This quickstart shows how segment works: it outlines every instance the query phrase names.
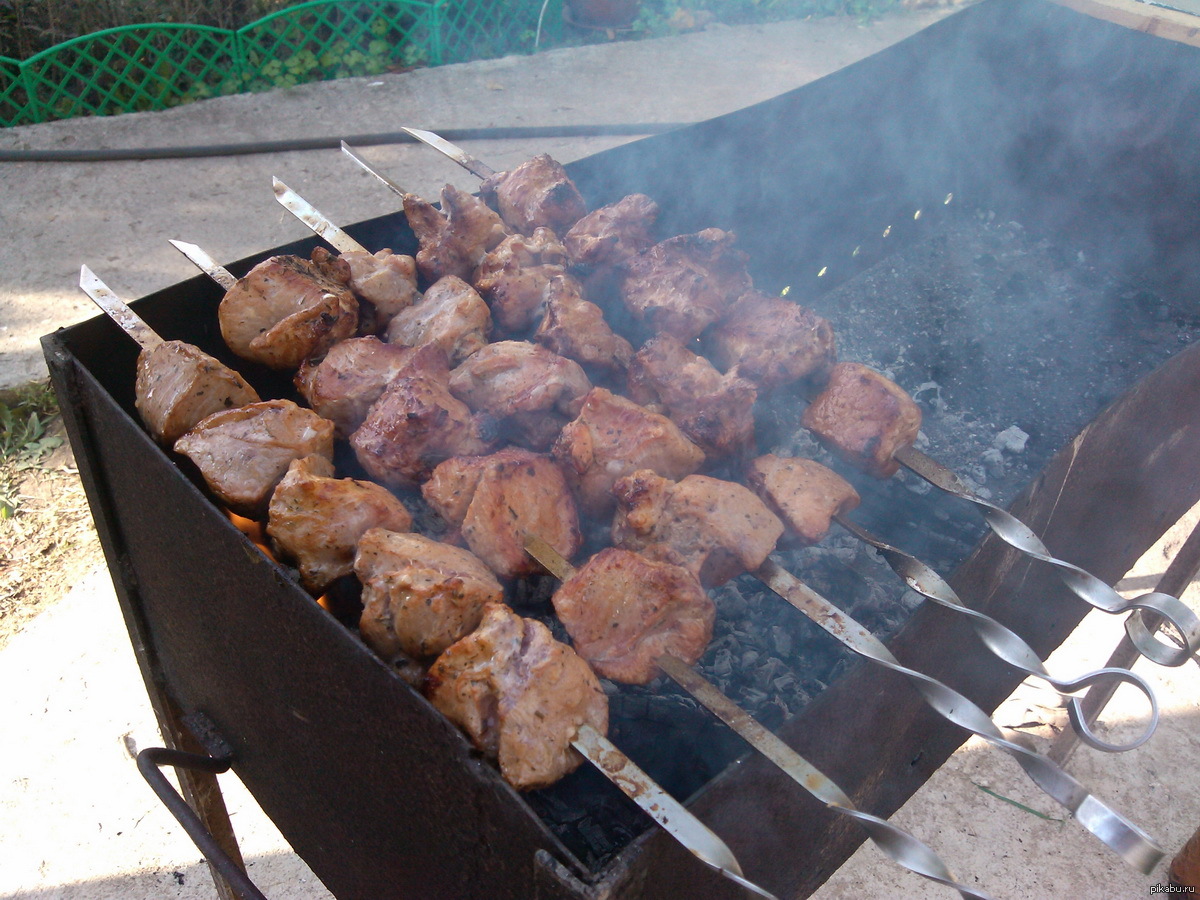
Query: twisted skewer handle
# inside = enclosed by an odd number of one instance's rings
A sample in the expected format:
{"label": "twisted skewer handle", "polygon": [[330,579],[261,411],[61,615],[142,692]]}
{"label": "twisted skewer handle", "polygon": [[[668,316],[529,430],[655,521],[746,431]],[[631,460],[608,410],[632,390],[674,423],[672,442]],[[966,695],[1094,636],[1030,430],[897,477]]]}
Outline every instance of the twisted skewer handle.
{"label": "twisted skewer handle", "polygon": [[[1032,530],[1010,513],[977,497],[957,475],[921,452],[910,447],[896,453],[895,459],[934,486],[976,506],[993,532],[1022,553],[1055,567],[1065,584],[1079,597],[1094,607],[1110,614],[1131,613],[1124,625],[1131,641],[1141,654],[1157,664],[1173,667],[1182,665],[1200,650],[1200,619],[1188,606],[1169,594],[1152,592],[1127,600],[1097,577],[1068,562],[1055,558]],[[1183,640],[1182,647],[1167,643],[1157,637],[1157,629],[1148,627],[1144,618],[1146,612],[1160,617],[1176,630]]]}
{"label": "twisted skewer handle", "polygon": [[975,734],[1011,755],[1042,790],[1071,813],[1087,829],[1137,870],[1149,874],[1165,853],[1149,836],[1088,792],[1086,788],[1045,756],[1008,740],[985,712],[965,697],[937,680],[902,665],[884,644],[862,626],[770,559],[755,574],[768,586],[855,653],[908,678],[933,709],[949,721]]}
{"label": "twisted skewer handle", "polygon": [[[1122,668],[1105,668],[1087,673],[1075,679],[1054,678],[1032,648],[1018,635],[996,620],[965,605],[947,582],[925,563],[878,538],[845,516],[838,515],[836,521],[861,540],[878,549],[894,572],[913,590],[941,606],[966,615],[980,639],[997,657],[1027,674],[1042,679],[1066,699],[1069,718],[1080,739],[1089,746],[1105,752],[1123,752],[1142,746],[1153,734],[1159,721],[1159,707],[1151,686],[1141,676]],[[1132,740],[1121,744],[1107,742],[1094,733],[1081,706],[1082,698],[1072,695],[1102,683],[1114,690],[1122,683],[1129,684],[1142,692],[1150,703],[1150,716],[1146,729]]]}

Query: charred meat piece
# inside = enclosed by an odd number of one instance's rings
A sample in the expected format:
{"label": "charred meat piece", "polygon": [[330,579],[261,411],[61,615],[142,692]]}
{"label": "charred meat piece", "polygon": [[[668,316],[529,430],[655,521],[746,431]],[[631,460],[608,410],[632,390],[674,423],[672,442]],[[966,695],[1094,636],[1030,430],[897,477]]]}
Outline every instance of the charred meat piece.
{"label": "charred meat piece", "polygon": [[657,659],[664,655],[676,656],[690,665],[700,658],[711,639],[716,610],[713,602],[690,570],[666,560],[654,559],[625,549],[604,548],[566,578],[551,599],[556,612],[569,634],[576,649],[600,676],[625,683],[646,684],[658,675]]}
{"label": "charred meat piece", "polygon": [[530,235],[539,227],[546,227],[563,236],[587,211],[583,198],[563,167],[548,155],[541,154],[523,163],[511,171],[498,173],[485,180],[480,189],[480,195],[493,208],[497,210],[504,221],[513,231]]}
{"label": "charred meat piece", "polygon": [[599,307],[585,299],[579,282],[569,276],[561,275],[551,278],[544,293],[544,311],[542,320],[534,336],[535,341],[560,355],[574,360],[587,370],[603,375],[621,374],[627,368],[634,352],[629,342],[612,330]]}
{"label": "charred meat piece", "polygon": [[[340,258],[349,265],[351,277],[349,286],[357,298],[370,304],[376,312],[376,326],[382,328],[397,314],[410,306],[419,299],[417,266],[414,257],[393,253],[386,248],[371,254],[364,251],[348,251],[341,253]],[[314,259],[318,253],[314,250]]]}
{"label": "charred meat piece", "polygon": [[747,484],[783,519],[804,546],[818,543],[827,533],[833,517],[854,510],[860,503],[859,493],[844,478],[821,464],[809,459],[780,457],[768,453],[752,461],[747,470]]}
{"label": "charred meat piece", "polygon": [[425,480],[437,464],[453,456],[485,454],[490,450],[494,424],[490,417],[473,415],[467,406],[451,394],[447,385],[448,373],[443,355],[440,365],[421,369],[410,367],[393,380],[370,409],[361,426],[351,435],[350,442],[358,461],[372,478],[392,486],[411,486]]}
{"label": "charred meat piece", "polygon": [[754,382],[760,389],[766,390],[808,377],[820,383],[836,361],[835,337],[830,323],[804,307],[780,297],[771,297],[756,291],[750,291],[738,298],[723,320],[714,327],[709,336],[714,361],[725,371],[736,367],[738,374]]}
{"label": "charred meat piece", "polygon": [[551,278],[565,273],[566,251],[551,230],[543,227],[536,229],[531,238],[520,234],[508,237],[485,257],[475,274],[474,285],[488,304],[496,324],[503,334],[516,335],[528,330],[536,321],[546,287]]}
{"label": "charred meat piece", "polygon": [[444,350],[452,366],[456,365],[488,342],[491,329],[491,316],[486,304],[471,285],[457,276],[446,276],[431,286],[419,302],[396,315],[387,327],[386,338],[389,343],[412,347],[435,343]]}
{"label": "charred meat piece", "polygon": [[596,676],[577,652],[556,640],[542,623],[521,617],[501,603],[487,604],[480,627],[447,649],[430,667],[425,692],[434,706],[461,728],[481,751],[498,762],[501,773],[510,785],[524,791],[548,786],[581,765],[582,758],[571,746],[581,725],[588,724],[602,734],[607,732],[609,704]]}
{"label": "charred meat piece", "polygon": [[620,288],[623,301],[634,318],[645,323],[652,331],[670,334],[685,342],[697,337],[711,324],[724,316],[731,303],[753,286],[746,268],[747,255],[733,248],[735,235],[711,227],[695,234],[679,235],[658,243],[644,253],[626,262]]}
{"label": "charred meat piece", "polygon": [[294,460],[316,454],[332,462],[334,425],[313,412],[287,400],[269,400],[211,414],[176,442],[173,449],[190,459],[197,467],[211,491],[234,512],[252,518],[258,518],[264,513],[273,491]]}
{"label": "charred meat piece", "polygon": [[552,450],[552,456],[562,464],[585,509],[596,514],[604,514],[615,504],[611,489],[619,477],[641,469],[650,469],[667,477],[680,478],[697,470],[704,462],[704,452],[688,439],[671,420],[603,388],[594,388],[586,397],[580,415],[563,429]]}
{"label": "charred meat piece", "polygon": [[168,446],[212,413],[257,402],[261,399],[243,377],[190,343],[171,340],[139,353],[135,386],[135,406],[144,424],[159,441]]}
{"label": "charred meat piece", "polygon": [[666,545],[705,586],[719,585],[744,572],[757,569],[772,551],[784,530],[784,525],[749,488],[736,483],[694,474],[676,483],[647,470],[641,470],[619,480],[613,490],[619,503],[612,529],[614,545],[655,554],[657,545]]}
{"label": "charred meat piece", "polygon": [[273,493],[269,504],[267,532],[278,551],[297,563],[304,586],[313,593],[319,593],[336,579],[352,572],[358,541],[367,530],[378,527],[400,532],[408,531],[412,524],[411,514],[400,500],[378,484],[349,478],[335,478],[333,465],[323,457],[311,456],[293,462]]}
{"label": "charred meat piece", "polygon": [[502,421],[502,431],[515,442],[535,450],[548,449],[565,423],[579,414],[584,397],[593,386],[578,364],[538,345],[522,341],[500,341],[483,347],[454,370],[450,375],[449,386],[451,392],[475,411],[488,413]]}
{"label": "charred meat piece", "polygon": [[485,605],[503,601],[503,588],[486,566],[468,551],[415,534],[399,533],[380,527],[367,530],[360,538],[352,569],[362,583],[364,608],[360,621],[360,632],[368,645],[383,658],[390,659],[401,653],[419,661],[435,656],[479,626]]}
{"label": "charred meat piece", "polygon": [[459,530],[468,547],[500,577],[515,578],[544,571],[524,549],[526,535],[541,537],[568,557],[578,551],[581,539],[576,505],[561,468],[549,458],[518,448],[507,448],[489,456],[450,459],[438,466],[422,488],[423,496],[447,523]]}
{"label": "charred meat piece", "polygon": [[294,379],[294,384],[310,406],[323,417],[334,422],[339,437],[347,437],[359,427],[371,406],[391,381],[413,360],[416,349],[386,344],[374,336],[347,339],[336,344],[322,357],[311,357],[300,366]]}
{"label": "charred meat piece", "polygon": [[904,390],[878,372],[858,363],[842,362],[833,367],[826,387],[812,402],[803,414],[802,424],[816,435],[831,450],[854,466],[878,478],[889,478],[900,467],[893,457],[897,450],[912,445],[918,435],[922,418],[920,408]]}
{"label": "charred meat piece", "polygon": [[218,309],[220,330],[228,346],[240,357],[277,369],[294,369],[308,356],[322,353],[335,343],[355,335],[359,323],[358,305],[349,287],[350,267],[343,260],[326,255],[320,263],[293,256],[274,256],[255,266],[226,293]]}
{"label": "charred meat piece", "polygon": [[577,221],[564,236],[563,243],[573,265],[591,268],[598,268],[616,265],[643,252],[654,244],[651,231],[659,213],[659,205],[645,194],[630,194],[616,203],[592,211]]}
{"label": "charred meat piece", "polygon": [[427,201],[411,194],[404,196],[403,206],[408,222],[420,245],[415,258],[419,273],[429,284],[450,274],[469,281],[484,256],[505,238],[507,231],[501,218],[481,200],[448,184],[441,191],[441,210]]}
{"label": "charred meat piece", "polygon": [[751,451],[754,445],[754,425],[753,408],[757,395],[754,385],[734,372],[723,375],[705,358],[690,351],[674,338],[667,335],[660,335],[647,341],[634,357],[628,373],[627,391],[630,398],[652,409],[659,407],[698,445],[712,458]]}

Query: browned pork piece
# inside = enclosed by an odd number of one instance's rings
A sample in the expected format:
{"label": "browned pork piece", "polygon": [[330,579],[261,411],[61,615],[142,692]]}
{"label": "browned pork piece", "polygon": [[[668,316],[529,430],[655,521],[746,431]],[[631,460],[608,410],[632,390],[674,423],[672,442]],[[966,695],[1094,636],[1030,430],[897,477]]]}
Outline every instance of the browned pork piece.
{"label": "browned pork piece", "polygon": [[486,345],[451,372],[449,384],[450,391],[475,411],[488,413],[500,421],[502,434],[520,445],[537,450],[548,450],[565,423],[579,414],[585,396],[593,385],[576,362],[557,355],[544,347],[524,341],[501,341]]}
{"label": "browned pork piece", "polygon": [[544,311],[542,320],[534,336],[535,341],[560,355],[574,360],[587,370],[603,375],[623,374],[634,354],[631,344],[612,330],[598,306],[584,299],[582,288],[577,280],[566,275],[551,278],[544,292]]}
{"label": "browned pork piece", "polygon": [[528,330],[537,319],[546,286],[551,278],[565,273],[566,251],[550,229],[542,227],[535,230],[532,237],[519,234],[509,236],[484,258],[475,274],[474,285],[488,304],[496,324],[502,333],[516,335]]}
{"label": "browned pork piece", "polygon": [[332,462],[334,433],[334,424],[288,400],[269,400],[211,414],[176,442],[173,449],[190,459],[197,467],[211,491],[234,512],[253,519],[265,512],[271,494],[294,460],[316,454]]}
{"label": "browned pork piece", "polygon": [[349,287],[351,277],[349,264],[326,253],[319,263],[296,256],[274,256],[255,266],[226,293],[219,306],[218,315],[221,332],[228,346],[240,357],[277,369],[295,369],[307,356],[322,353],[336,342],[355,335],[359,321],[359,307]]}
{"label": "browned pork piece", "polygon": [[758,569],[772,551],[784,530],[784,525],[756,495],[740,484],[700,475],[691,475],[675,482],[647,470],[640,470],[619,480],[613,489],[619,504],[612,528],[614,545],[657,555],[657,545],[665,545],[706,586],[720,585],[743,572]]}
{"label": "browned pork piece", "polygon": [[746,268],[747,255],[733,248],[735,235],[712,227],[696,233],[676,236],[656,244],[644,253],[626,262],[620,288],[623,301],[633,317],[644,322],[652,331],[670,334],[685,342],[698,337],[705,328],[724,316],[731,303],[753,286]]}
{"label": "browned pork piece", "polygon": [[646,250],[654,244],[651,231],[659,212],[659,205],[645,194],[631,194],[613,204],[596,209],[579,219],[564,236],[563,244],[573,264],[589,268],[600,268],[616,265]]}
{"label": "browned pork piece", "polygon": [[[392,253],[390,249],[384,248],[373,254],[359,250],[341,252],[340,258],[348,264],[350,269],[350,288],[359,299],[370,304],[375,311],[376,326],[381,329],[398,313],[412,305],[419,298],[416,261],[412,256]],[[313,251],[314,260],[322,248]]]}
{"label": "browned pork piece", "polygon": [[369,529],[360,537],[352,568],[362,584],[364,609],[359,624],[364,641],[386,660],[402,653],[418,661],[436,656],[478,627],[486,604],[503,602],[503,589],[489,569],[469,551],[416,534],[396,532],[382,527]]}
{"label": "browned pork piece", "polygon": [[812,402],[803,414],[802,424],[811,431],[829,448],[852,465],[878,478],[888,478],[900,468],[894,457],[897,450],[912,445],[918,435],[922,418],[920,408],[904,390],[881,374],[862,364],[843,362],[833,367],[826,387]]}
{"label": "browned pork piece", "polygon": [[412,347],[434,343],[443,349],[452,365],[456,365],[488,342],[491,330],[491,316],[486,304],[472,286],[458,276],[446,276],[430,286],[418,303],[399,313],[392,319],[387,329],[386,338],[389,343]]}
{"label": "browned pork piece", "polygon": [[[359,427],[371,406],[391,381],[412,361],[419,350],[385,343],[372,336],[347,339],[336,344],[322,357],[309,357],[298,370],[293,382],[311,408],[334,423],[339,437],[347,437]],[[430,348],[440,356],[440,349]]]}
{"label": "browned pork piece", "polygon": [[569,634],[576,649],[600,676],[627,683],[644,684],[658,676],[657,658],[666,655],[677,657],[690,665],[700,658],[711,640],[716,606],[689,569],[665,559],[654,559],[625,549],[604,548],[564,580],[551,600],[557,614]]}
{"label": "browned pork piece", "polygon": [[361,426],[351,435],[350,442],[358,461],[372,478],[392,486],[412,486],[426,479],[437,464],[453,456],[485,454],[491,449],[494,422],[487,415],[474,415],[467,406],[451,394],[447,385],[449,373],[444,354],[430,352],[420,367],[410,366],[393,380],[371,407]]}
{"label": "browned pork piece", "polygon": [[144,424],[159,441],[168,446],[212,413],[256,402],[260,399],[252,387],[239,374],[189,343],[171,340],[141,351],[138,358],[135,386],[135,406]]}
{"label": "browned pork piece", "polygon": [[661,409],[698,445],[711,457],[751,452],[755,443],[753,409],[757,395],[756,386],[733,371],[723,375],[705,358],[692,352],[670,335],[659,335],[647,341],[634,357],[628,372],[627,392],[630,398],[652,409]]}
{"label": "browned pork piece", "polygon": [[576,505],[561,468],[549,458],[518,448],[507,448],[485,457],[456,457],[440,464],[422,487],[423,496],[448,524],[459,530],[468,547],[500,577],[515,578],[544,571],[525,550],[526,535],[541,537],[568,557],[579,551],[581,536]]}
{"label": "browned pork piece", "polygon": [[408,222],[420,245],[415,258],[418,270],[427,283],[432,283],[450,274],[469,281],[486,253],[498,245],[508,233],[501,218],[481,200],[448,184],[441,191],[441,210],[427,201],[411,194],[404,196],[403,206]]}
{"label": "browned pork piece", "polygon": [[860,503],[859,493],[843,477],[811,459],[783,457],[768,453],[752,461],[748,467],[746,483],[783,519],[803,545],[812,545],[822,540],[828,531],[833,517],[854,510]]}
{"label": "browned pork piece", "polygon": [[583,198],[561,165],[547,154],[541,154],[521,164],[511,171],[498,173],[485,180],[480,189],[480,195],[492,208],[497,210],[510,229],[523,234],[531,234],[539,227],[546,227],[563,236],[587,211]]}
{"label": "browned pork piece", "polygon": [[619,477],[641,469],[650,469],[671,478],[679,478],[696,471],[704,462],[704,453],[667,417],[651,412],[631,401],[602,388],[593,388],[586,397],[579,417],[564,427],[552,450],[552,456],[561,463],[584,508],[596,514],[603,514],[613,507],[612,487]]}
{"label": "browned pork piece", "polygon": [[480,627],[447,649],[434,663],[427,676],[426,693],[433,705],[466,733],[477,748],[498,762],[501,774],[509,784],[521,791],[547,787],[579,766],[583,758],[570,746],[583,723],[603,734],[607,732],[609,704],[596,676],[577,652],[555,639],[541,622],[519,616],[501,603],[487,604]]}
{"label": "browned pork piece", "polygon": [[836,361],[834,332],[829,322],[803,307],[781,297],[768,296],[756,291],[749,291],[738,298],[726,315],[710,332],[713,359],[724,371],[736,367],[738,374],[752,381],[763,391],[805,378],[821,381]]}
{"label": "browned pork piece", "polygon": [[379,484],[348,478],[335,478],[333,464],[321,456],[310,456],[293,462],[273,492],[268,508],[267,532],[281,555],[296,561],[304,587],[315,594],[320,592],[336,579],[352,572],[358,541],[367,530],[376,527],[402,532],[411,529],[412,516],[402,502]]}

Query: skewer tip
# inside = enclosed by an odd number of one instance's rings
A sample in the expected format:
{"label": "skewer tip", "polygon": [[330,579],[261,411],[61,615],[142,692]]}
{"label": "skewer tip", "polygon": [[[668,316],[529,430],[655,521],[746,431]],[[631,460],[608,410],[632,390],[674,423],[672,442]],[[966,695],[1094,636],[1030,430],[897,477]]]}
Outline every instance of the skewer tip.
{"label": "skewer tip", "polygon": [[286,184],[284,184],[277,176],[272,176],[272,184],[274,192],[277,197],[281,195],[289,190]]}

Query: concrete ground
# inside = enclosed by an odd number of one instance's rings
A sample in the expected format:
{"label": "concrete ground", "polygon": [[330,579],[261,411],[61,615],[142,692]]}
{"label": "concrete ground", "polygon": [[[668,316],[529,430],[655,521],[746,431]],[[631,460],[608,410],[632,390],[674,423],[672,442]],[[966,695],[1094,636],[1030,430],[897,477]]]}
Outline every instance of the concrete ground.
{"label": "concrete ground", "polygon": [[[0,148],[146,147],[388,132],[405,125],[432,127],[691,121],[719,115],[808,82],[905,37],[947,13],[940,9],[901,13],[870,24],[830,19],[760,27],[723,28],[646,43],[606,45],[211,101],[166,112],[71,121],[0,131]],[[211,898],[216,896],[198,852],[140,779],[130,755],[159,740],[105,570],[80,583],[0,652],[0,721],[6,722],[0,741],[0,898]],[[95,313],[76,287],[80,264],[87,264],[123,296],[137,297],[195,274],[166,240],[175,237],[201,244],[217,259],[232,260],[308,234],[270,195],[270,176],[279,176],[336,221],[352,222],[395,210],[395,198],[348,164],[336,150],[185,161],[0,164],[0,388],[19,384],[44,373],[37,337]],[[1148,877],[1133,872],[1035,790],[1009,757],[970,741],[894,819],[936,848],[956,873],[1001,898],[1047,897],[1133,898],[1165,882],[1165,863]],[[1161,696],[1164,722],[1148,747],[1116,758],[1083,749],[1070,760],[1071,773],[1174,852],[1200,823],[1196,760],[1200,758],[1200,672],[1191,664],[1175,670],[1144,669]],[[232,776],[221,777],[253,879],[272,899],[329,897]],[[952,896],[952,892],[903,872],[868,845],[823,888],[818,898]],[[396,145],[365,148],[370,158],[409,189],[430,196],[446,181],[473,189],[473,178],[422,146]],[[500,168],[542,150],[568,162],[630,138],[473,142],[468,149]],[[1068,674],[1100,666],[1119,637],[1119,622],[1090,618],[1049,667]],[[1044,695],[1024,688],[996,716],[1001,725],[1056,722],[1061,714]],[[1166,567],[1163,551],[1155,550],[1127,582],[1140,592]],[[1112,712],[1133,727],[1142,712],[1122,699]]]}

